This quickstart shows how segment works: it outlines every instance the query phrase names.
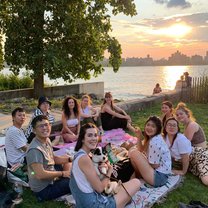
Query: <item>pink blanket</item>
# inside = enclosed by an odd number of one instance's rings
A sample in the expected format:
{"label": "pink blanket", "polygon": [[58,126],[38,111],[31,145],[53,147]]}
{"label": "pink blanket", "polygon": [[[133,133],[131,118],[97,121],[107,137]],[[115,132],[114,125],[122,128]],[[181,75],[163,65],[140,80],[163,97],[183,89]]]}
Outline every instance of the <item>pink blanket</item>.
{"label": "pink blanket", "polygon": [[[105,134],[101,136],[101,143],[99,143],[99,146],[104,146],[108,143],[115,144],[113,145],[119,146],[123,143],[127,141],[131,142],[135,144],[137,142],[137,138],[132,136],[127,133],[122,129],[112,129],[114,130],[106,131],[105,130]],[[55,153],[58,155],[62,155],[66,153],[66,149],[68,149],[73,150],[76,144],[76,142],[72,142],[74,143],[65,143],[61,145],[54,146],[54,147],[60,149]]]}

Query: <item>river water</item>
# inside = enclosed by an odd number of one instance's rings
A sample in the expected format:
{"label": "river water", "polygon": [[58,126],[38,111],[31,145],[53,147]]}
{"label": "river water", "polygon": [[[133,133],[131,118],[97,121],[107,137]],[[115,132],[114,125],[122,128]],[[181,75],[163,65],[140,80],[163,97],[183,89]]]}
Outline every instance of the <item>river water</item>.
{"label": "river water", "polygon": [[[112,92],[114,98],[126,100],[141,98],[151,95],[154,87],[156,83],[160,83],[162,90],[166,91],[174,89],[176,82],[185,71],[188,71],[191,77],[208,76],[208,65],[202,65],[198,66],[150,66],[146,67],[142,66],[134,67],[121,67],[117,73],[114,73],[111,67],[105,67],[104,73],[96,78],[92,78],[87,81],[79,79],[73,83],[81,83],[103,81],[104,85],[105,92],[108,91]],[[50,79],[45,75],[45,83],[52,85],[62,85],[66,84],[62,79],[52,80],[48,80]],[[5,70],[8,74],[8,69]]]}

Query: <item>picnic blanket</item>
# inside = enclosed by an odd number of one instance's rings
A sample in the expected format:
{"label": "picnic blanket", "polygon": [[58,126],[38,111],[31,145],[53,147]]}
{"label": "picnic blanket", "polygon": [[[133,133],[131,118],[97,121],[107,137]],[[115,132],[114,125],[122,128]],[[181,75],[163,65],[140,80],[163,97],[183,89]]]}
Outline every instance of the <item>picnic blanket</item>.
{"label": "picnic blanket", "polygon": [[[142,185],[140,189],[133,197],[134,202],[132,201],[133,202],[125,207],[126,208],[148,208],[152,207],[155,203],[157,203],[161,202],[168,193],[174,189],[178,187],[182,180],[182,177],[178,175],[174,176],[170,176],[166,185],[162,186],[163,187],[155,188],[151,187],[148,185],[142,180],[141,179]],[[64,196],[59,198],[58,201],[63,201],[67,204],[72,206],[69,207],[75,207],[75,202],[72,196],[73,195],[66,195]]]}
{"label": "picnic blanket", "polygon": [[[145,181],[141,180],[142,185],[139,191],[133,196],[133,200],[131,204],[127,205],[126,208],[148,208],[152,207],[155,203],[157,203],[161,202],[168,193],[174,189],[178,187],[182,180],[182,177],[178,175],[174,175],[176,176],[170,176],[167,183],[164,186],[156,188],[152,187],[144,182]],[[135,205],[134,203],[135,201]]]}
{"label": "picnic blanket", "polygon": [[[179,185],[182,179],[182,177],[177,175],[175,176],[170,176],[167,183],[163,186],[158,188],[154,188],[145,183],[142,179],[141,181],[142,185],[140,189],[133,197],[133,202],[125,207],[128,208],[147,208],[151,207],[156,203],[160,202],[167,194],[167,193],[171,191]],[[123,143],[126,141],[133,142],[131,143],[135,143],[137,142],[137,138],[130,135],[123,130],[121,129],[113,129],[115,130],[105,131],[105,133],[101,138],[101,143],[99,143],[100,146],[104,146],[108,143],[110,143],[118,147]],[[76,142],[72,143],[71,143],[55,146],[60,149],[54,153],[57,155],[62,155],[66,153],[67,153],[73,156],[75,154],[74,149]],[[70,198],[69,202],[73,204],[74,203],[73,198]]]}
{"label": "picnic blanket", "polygon": [[[120,146],[123,143],[127,141],[131,142],[135,144],[137,142],[137,138],[132,136],[124,131],[125,130],[118,128],[120,129],[115,129],[107,131],[105,131],[105,134],[101,136],[101,142],[97,145],[101,146],[105,146],[108,143],[110,143],[116,146]],[[73,155],[73,150],[76,144],[76,142],[71,142],[73,143],[66,143],[54,146],[55,148],[60,149],[54,153],[57,155],[62,155],[66,153],[67,152],[71,152]]]}

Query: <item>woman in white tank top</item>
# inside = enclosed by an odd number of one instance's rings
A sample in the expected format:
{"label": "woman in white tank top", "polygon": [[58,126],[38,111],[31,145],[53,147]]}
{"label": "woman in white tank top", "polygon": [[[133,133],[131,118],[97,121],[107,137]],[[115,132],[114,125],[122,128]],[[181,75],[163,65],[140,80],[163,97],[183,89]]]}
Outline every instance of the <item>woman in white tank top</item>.
{"label": "woman in white tank top", "polygon": [[86,95],[83,95],[81,99],[80,112],[80,120],[82,125],[86,123],[93,123],[98,127],[100,132],[98,133],[103,134],[104,132],[102,126],[100,115],[100,111],[99,109],[92,106],[91,103],[92,103],[91,99],[89,95],[85,94]]}
{"label": "woman in white tank top", "polygon": [[90,151],[96,148],[98,141],[97,127],[93,124],[87,123],[81,127],[80,134],[74,151],[78,151],[74,158],[73,162],[71,175],[70,182],[70,189],[73,196],[76,202],[76,207],[79,208],[87,207],[94,208],[102,207],[109,208],[114,208],[118,207],[123,208],[130,200],[130,196],[132,196],[139,190],[140,186],[140,181],[135,178],[123,184],[126,190],[121,186],[117,194],[109,196],[102,195],[102,193],[110,181],[109,177],[110,179],[113,169],[109,162],[105,166],[108,168],[106,176],[102,179],[99,178],[96,171],[92,161],[89,155]]}
{"label": "woman in white tank top", "polygon": [[66,97],[63,103],[62,112],[62,121],[63,127],[62,132],[62,136],[65,142],[67,142],[67,143],[76,141],[78,138],[80,127],[80,114],[79,110],[80,108],[77,100],[73,97]]}

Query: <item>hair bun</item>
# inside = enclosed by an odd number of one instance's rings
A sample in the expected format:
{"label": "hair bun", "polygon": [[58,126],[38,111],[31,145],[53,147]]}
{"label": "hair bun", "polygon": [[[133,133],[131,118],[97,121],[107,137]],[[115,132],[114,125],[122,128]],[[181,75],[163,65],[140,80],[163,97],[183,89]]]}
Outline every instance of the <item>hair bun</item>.
{"label": "hair bun", "polygon": [[182,102],[179,102],[177,106],[177,108],[187,108],[186,104]]}

